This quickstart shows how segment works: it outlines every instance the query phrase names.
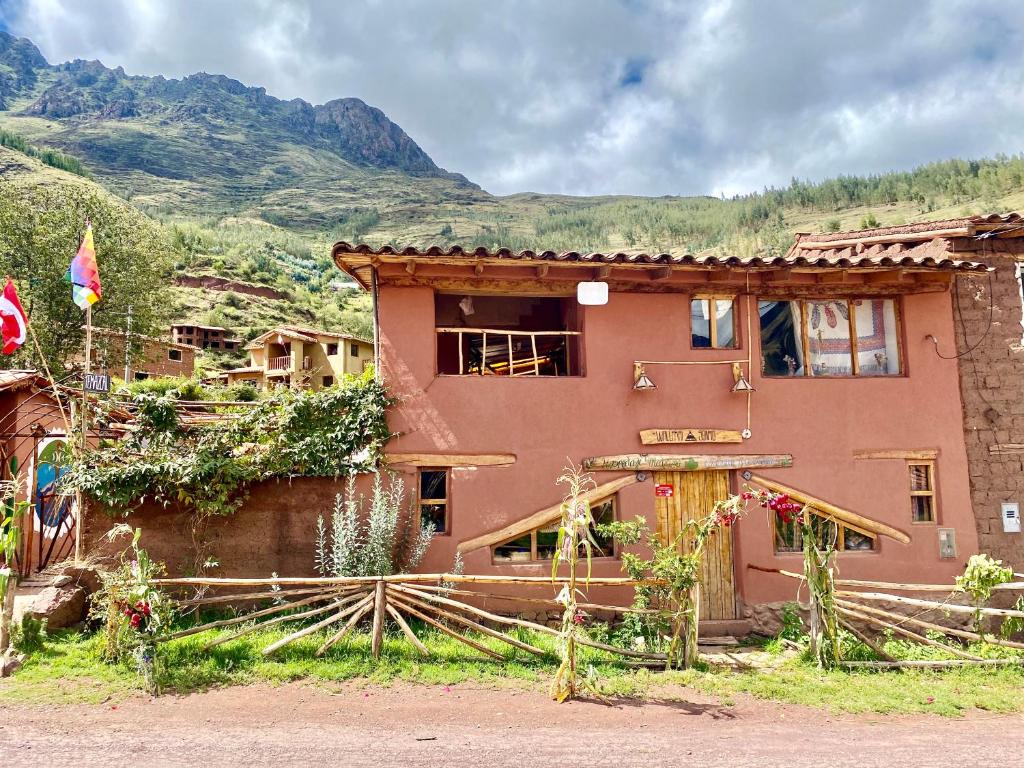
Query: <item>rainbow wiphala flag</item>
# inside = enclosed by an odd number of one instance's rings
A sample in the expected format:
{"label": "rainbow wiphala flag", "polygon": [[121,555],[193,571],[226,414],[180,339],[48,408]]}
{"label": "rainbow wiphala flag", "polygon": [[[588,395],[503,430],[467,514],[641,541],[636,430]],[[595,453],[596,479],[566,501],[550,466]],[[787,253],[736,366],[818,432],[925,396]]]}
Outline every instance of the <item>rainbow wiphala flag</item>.
{"label": "rainbow wiphala flag", "polygon": [[83,311],[100,300],[102,293],[94,245],[92,227],[88,224],[79,249],[67,271],[65,278],[72,284],[74,301]]}

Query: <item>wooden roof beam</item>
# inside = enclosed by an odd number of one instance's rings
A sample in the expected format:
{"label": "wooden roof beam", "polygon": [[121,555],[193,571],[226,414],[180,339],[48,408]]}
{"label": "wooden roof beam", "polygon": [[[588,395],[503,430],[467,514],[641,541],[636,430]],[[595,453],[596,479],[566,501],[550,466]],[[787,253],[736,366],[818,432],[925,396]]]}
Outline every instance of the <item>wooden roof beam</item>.
{"label": "wooden roof beam", "polygon": [[872,285],[880,283],[885,283],[890,282],[899,283],[906,282],[906,274],[904,269],[892,269],[867,273],[865,275],[865,282]]}
{"label": "wooden roof beam", "polygon": [[672,274],[672,268],[668,266],[664,266],[650,271],[648,272],[650,280],[661,280],[669,278]]}
{"label": "wooden roof beam", "polygon": [[550,264],[544,263],[536,266],[536,274],[538,278],[544,278],[548,273],[550,268]]}
{"label": "wooden roof beam", "polygon": [[606,280],[611,274],[612,270],[612,266],[607,264],[601,266],[596,269],[595,274],[595,280]]}

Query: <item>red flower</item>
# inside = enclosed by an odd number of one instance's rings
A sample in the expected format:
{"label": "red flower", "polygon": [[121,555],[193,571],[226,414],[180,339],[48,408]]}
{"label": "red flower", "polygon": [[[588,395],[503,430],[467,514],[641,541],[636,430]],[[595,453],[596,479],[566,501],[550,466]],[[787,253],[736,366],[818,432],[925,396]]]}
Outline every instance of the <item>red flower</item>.
{"label": "red flower", "polygon": [[142,616],[136,613],[132,615],[130,622],[132,629],[138,629],[140,625],[142,620]]}

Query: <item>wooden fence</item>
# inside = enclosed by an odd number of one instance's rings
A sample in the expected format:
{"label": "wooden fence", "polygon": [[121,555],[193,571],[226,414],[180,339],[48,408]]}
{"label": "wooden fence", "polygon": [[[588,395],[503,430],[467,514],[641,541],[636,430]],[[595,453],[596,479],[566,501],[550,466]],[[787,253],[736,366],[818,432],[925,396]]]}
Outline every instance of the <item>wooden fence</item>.
{"label": "wooden fence", "polygon": [[[567,579],[451,574],[405,574],[381,577],[285,577],[264,579],[238,578],[170,578],[153,580],[154,585],[168,590],[217,588],[219,594],[179,599],[181,608],[274,599],[276,605],[181,630],[168,636],[167,640],[189,636],[209,630],[245,625],[206,644],[207,649],[269,626],[319,618],[263,649],[265,655],[327,627],[338,628],[317,650],[316,655],[321,656],[347,635],[364,618],[372,619],[371,648],[374,659],[380,656],[386,619],[391,618],[421,655],[430,656],[430,651],[416,636],[407,620],[413,617],[489,657],[501,659],[501,655],[458,629],[472,630],[538,656],[546,652],[487,624],[520,627],[551,636],[560,636],[559,630],[532,621],[496,614],[458,598],[510,601],[519,604],[542,604],[551,608],[564,608],[557,600],[524,597],[457,588],[461,584],[543,585],[564,584]],[[618,655],[649,661],[666,661],[666,655],[625,649],[579,636],[577,643]],[[590,578],[589,586],[633,586],[638,583],[628,577]],[[580,609],[622,613],[633,609],[627,607],[592,603],[577,603]]]}

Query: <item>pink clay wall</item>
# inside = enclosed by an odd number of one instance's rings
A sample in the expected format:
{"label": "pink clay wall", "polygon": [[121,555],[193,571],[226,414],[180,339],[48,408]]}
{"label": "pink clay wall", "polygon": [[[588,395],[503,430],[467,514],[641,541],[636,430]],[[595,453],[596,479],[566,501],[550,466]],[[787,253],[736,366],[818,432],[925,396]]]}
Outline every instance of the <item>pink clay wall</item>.
{"label": "pink clay wall", "polygon": [[[390,452],[514,453],[518,458],[513,466],[452,470],[450,536],[438,537],[423,569],[449,569],[458,542],[500,527],[558,501],[562,492],[553,483],[565,463],[591,456],[645,451],[671,453],[791,453],[792,468],[761,470],[764,475],[905,531],[913,538],[910,546],[882,538],[875,552],[840,554],[838,563],[843,577],[948,582],[978,548],[968,484],[957,362],[937,358],[927,334],[949,339],[954,335],[949,293],[910,294],[902,300],[904,366],[908,376],[870,379],[773,379],[760,377],[756,314],[754,318],[752,439],[740,444],[642,447],[638,433],[641,428],[696,426],[741,430],[745,425],[745,396],[729,392],[733,381],[728,366],[647,367],[658,390],[638,393],[632,390],[632,361],[745,358],[747,354],[747,298],[740,297],[741,350],[690,350],[687,295],[613,293],[607,306],[584,308],[585,378],[436,377],[433,290],[384,286],[380,290],[381,354],[386,385],[402,400],[389,423],[401,436],[389,443]],[[800,554],[775,555],[766,516],[756,509],[734,529],[737,593],[742,602],[752,604],[794,599],[794,582],[749,569],[748,565],[799,569]],[[853,460],[857,449],[937,449],[938,523],[912,525],[907,470],[904,460]],[[653,524],[654,496],[651,481],[619,492],[620,516],[645,515]],[[548,574],[548,566],[538,564],[492,565],[488,549],[466,556],[467,573]],[[958,558],[940,560],[936,527],[956,528]],[[594,574],[618,575],[618,561],[597,562]],[[596,472],[599,484],[623,473]]]}

